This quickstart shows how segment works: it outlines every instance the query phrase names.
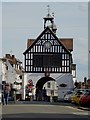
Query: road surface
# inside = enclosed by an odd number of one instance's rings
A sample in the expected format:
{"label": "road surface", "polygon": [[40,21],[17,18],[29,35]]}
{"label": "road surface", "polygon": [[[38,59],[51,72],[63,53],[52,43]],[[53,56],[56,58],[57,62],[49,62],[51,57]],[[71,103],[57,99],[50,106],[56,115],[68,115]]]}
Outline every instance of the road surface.
{"label": "road surface", "polygon": [[15,120],[20,119],[18,120],[23,119],[23,120],[26,119],[31,119],[29,118],[34,119],[32,118],[37,119],[38,117],[38,119],[42,118],[40,119],[44,118],[43,119],[51,118],[56,119],[56,118],[58,119],[63,118],[63,120],[65,119],[69,119],[70,120],[70,119],[74,120],[75,118],[75,120],[79,119],[84,120],[89,120],[90,115],[90,111],[83,110],[76,108],[78,107],[68,105],[66,104],[53,104],[55,105],[51,104],[8,104],[10,105],[6,105],[2,106],[2,117],[3,119],[1,120],[13,120],[13,119]]}

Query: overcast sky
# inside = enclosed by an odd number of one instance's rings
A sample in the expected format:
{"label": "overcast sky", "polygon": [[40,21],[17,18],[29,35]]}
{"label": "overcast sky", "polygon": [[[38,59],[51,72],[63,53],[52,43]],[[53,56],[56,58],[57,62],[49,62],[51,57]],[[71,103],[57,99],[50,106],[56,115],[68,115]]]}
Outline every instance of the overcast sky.
{"label": "overcast sky", "polygon": [[[50,6],[50,10],[51,14],[53,11],[55,14],[55,22],[57,26],[57,34],[56,34],[58,38],[73,38],[73,45],[74,43],[73,50],[73,60],[76,65],[77,63],[77,80],[82,81],[84,77],[88,77],[88,2],[48,2],[50,3],[44,2],[2,2],[2,56],[3,56],[7,53],[11,53],[16,55],[16,57],[23,61],[23,53],[26,49],[26,45],[27,39],[32,38],[37,38],[40,33],[42,32],[43,28],[43,18],[47,13],[47,7],[48,3]],[[2,0],[4,1],[6,0]]]}

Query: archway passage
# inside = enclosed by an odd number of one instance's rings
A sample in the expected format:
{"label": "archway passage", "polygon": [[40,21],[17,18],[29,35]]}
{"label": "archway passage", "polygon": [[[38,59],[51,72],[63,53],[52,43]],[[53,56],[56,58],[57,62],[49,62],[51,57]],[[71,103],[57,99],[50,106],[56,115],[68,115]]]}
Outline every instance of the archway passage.
{"label": "archway passage", "polygon": [[49,81],[54,81],[56,80],[50,77],[41,77],[43,78],[39,79],[36,85],[36,88],[41,89],[42,89],[45,83]]}
{"label": "archway passage", "polygon": [[[43,77],[39,79],[36,85],[36,100],[38,100],[43,101],[41,100],[48,101],[49,100],[50,102],[50,96],[47,96],[47,92],[48,94],[47,90],[48,89],[44,86],[46,82],[50,81],[54,81],[56,80],[50,77]],[[51,90],[50,88],[50,92],[51,94]]]}

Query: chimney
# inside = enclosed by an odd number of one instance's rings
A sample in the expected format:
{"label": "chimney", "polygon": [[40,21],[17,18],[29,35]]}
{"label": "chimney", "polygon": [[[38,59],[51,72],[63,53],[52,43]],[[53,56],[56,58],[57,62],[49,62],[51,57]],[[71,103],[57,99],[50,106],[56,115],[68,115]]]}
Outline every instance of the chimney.
{"label": "chimney", "polygon": [[85,76],[84,78],[84,82],[86,85],[87,81],[87,78]]}
{"label": "chimney", "polygon": [[15,61],[16,61],[15,55],[12,55],[12,60]]}
{"label": "chimney", "polygon": [[11,58],[10,54],[6,54],[5,58],[6,57],[7,58]]}
{"label": "chimney", "polygon": [[15,58],[15,55],[12,55],[12,58]]}

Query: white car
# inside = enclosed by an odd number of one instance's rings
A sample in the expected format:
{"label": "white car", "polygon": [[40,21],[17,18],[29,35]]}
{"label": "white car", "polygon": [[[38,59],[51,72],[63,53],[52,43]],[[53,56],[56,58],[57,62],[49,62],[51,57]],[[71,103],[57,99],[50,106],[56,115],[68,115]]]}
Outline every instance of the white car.
{"label": "white car", "polygon": [[71,102],[71,97],[73,93],[73,91],[71,91],[67,92],[64,96],[64,101]]}

